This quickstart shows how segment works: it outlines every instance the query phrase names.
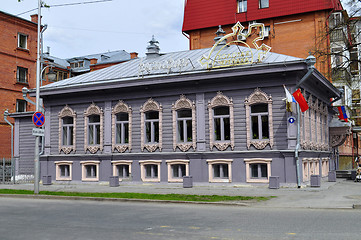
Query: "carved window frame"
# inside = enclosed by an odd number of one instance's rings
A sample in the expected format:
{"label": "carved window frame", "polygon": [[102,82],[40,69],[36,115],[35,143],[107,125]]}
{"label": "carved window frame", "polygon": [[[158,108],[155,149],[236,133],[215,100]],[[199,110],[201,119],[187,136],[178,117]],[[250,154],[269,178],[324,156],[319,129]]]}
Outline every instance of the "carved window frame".
{"label": "carved window frame", "polygon": [[[59,136],[59,152],[60,154],[62,150],[65,154],[69,154],[71,151],[75,152],[76,150],[76,112],[71,108],[67,105],[59,112],[58,118],[59,116],[59,130],[58,128]],[[63,118],[66,117],[72,117],[73,119],[73,144],[69,146],[65,146],[61,143],[63,143],[62,139],[63,135]]]}
{"label": "carved window frame", "polygon": [[[104,121],[104,115],[103,110],[99,107],[92,103],[86,110],[84,113],[84,149],[86,153],[87,149],[90,153],[94,154],[98,152],[99,151],[103,151],[103,147]],[[89,116],[91,116],[92,115],[99,115],[100,117],[100,143],[95,145],[90,145],[88,142],[88,134],[89,120]]]}
{"label": "carved window frame", "polygon": [[[162,162],[161,160],[141,160],[143,161],[139,161],[140,166],[141,170],[141,180],[144,182],[160,182],[160,178],[161,172],[160,166]],[[153,178],[150,178],[146,177],[146,168],[145,170],[146,165],[156,165],[157,169],[157,176]]]}
{"label": "carved window frame", "polygon": [[168,182],[176,182],[180,183],[183,182],[183,177],[177,178],[173,177],[173,173],[172,168],[173,165],[185,165],[185,172],[186,170],[185,176],[189,176],[189,160],[166,160],[168,173]]}
{"label": "carved window frame", "polygon": [[[234,106],[232,98],[230,99],[221,92],[217,92],[217,95],[211,99],[212,100],[208,102],[209,120],[209,126],[210,148],[211,152],[215,146],[219,151],[223,151],[227,149],[230,146],[233,151],[235,146],[234,139]],[[230,140],[222,141],[215,141],[214,130],[214,108],[219,107],[220,107],[223,106],[229,107],[230,127]]]}
{"label": "carved window frame", "polygon": [[[146,149],[150,152],[154,152],[158,147],[159,151],[162,151],[162,105],[161,105],[156,101],[151,98],[145,102],[143,106],[142,105],[140,109],[141,115],[141,150],[143,153],[144,149]],[[145,133],[146,135],[145,128],[145,114],[150,111],[157,111],[159,114],[159,142],[150,144],[149,143],[145,143]]]}
{"label": "carved window frame", "polygon": [[[179,99],[173,104],[172,105],[173,127],[173,150],[176,151],[177,146],[181,151],[185,152],[188,151],[192,146],[194,151],[196,148],[196,114],[195,103],[188,99],[185,95],[181,95]],[[192,114],[192,142],[178,142],[177,138],[178,134],[178,122],[177,111],[184,109],[190,109]]]}
{"label": "carved window frame", "polygon": [[[271,167],[272,159],[270,158],[253,158],[251,159],[244,159],[244,161],[246,165],[246,182],[253,183],[267,183],[269,182],[269,178],[271,175]],[[267,179],[263,178],[252,178],[251,176],[251,172],[250,168],[252,164],[266,164],[267,166],[267,172],[268,176]]]}
{"label": "carved window frame", "polygon": [[[208,170],[209,182],[212,183],[227,182],[231,183],[232,181],[232,166],[233,160],[231,159],[217,159],[213,160],[207,160],[208,166]],[[227,165],[228,167],[228,177],[226,178],[218,178],[214,177],[214,165],[219,165],[217,164]]]}
{"label": "carved window frame", "polygon": [[[113,152],[117,151],[121,153],[124,153],[127,149],[130,153],[132,149],[132,108],[121,100],[113,107],[112,112],[112,148]],[[128,143],[126,144],[120,144],[116,143],[116,115],[119,113],[127,113],[128,115]]]}
{"label": "carved window frame", "polygon": [[[73,161],[55,161],[54,163],[56,167],[56,181],[71,181],[72,179],[72,167]],[[69,166],[69,173],[68,171],[69,176],[61,176],[61,171],[60,167],[62,166]]]}
{"label": "carved window frame", "polygon": [[132,165],[133,161],[131,160],[118,160],[114,161],[111,161],[113,168],[113,176],[118,176],[117,166],[120,165],[128,165],[129,169],[129,177],[125,177],[121,178],[119,175],[119,181],[121,181],[125,179],[127,180],[131,180],[132,178]]}
{"label": "carved window frame", "polygon": [[[268,144],[272,150],[274,143],[273,123],[272,98],[271,94],[268,96],[267,94],[258,88],[254,90],[254,91],[249,97],[245,99],[246,115],[246,128],[247,136],[246,134],[247,140],[247,149],[249,150],[252,144],[256,149],[260,150],[264,149]],[[252,139],[251,134],[251,106],[256,104],[267,104],[268,106],[269,137],[270,138],[266,140],[262,140]]]}

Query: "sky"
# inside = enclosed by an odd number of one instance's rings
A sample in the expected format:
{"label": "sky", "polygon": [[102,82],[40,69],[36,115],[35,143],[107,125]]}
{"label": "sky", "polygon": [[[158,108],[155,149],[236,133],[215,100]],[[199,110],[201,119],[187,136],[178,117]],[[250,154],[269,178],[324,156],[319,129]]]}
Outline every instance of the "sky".
{"label": "sky", "polygon": [[[42,25],[47,24],[48,28],[44,33],[44,52],[49,45],[51,55],[60,58],[68,58],[118,50],[124,50],[128,52],[135,52],[139,53],[139,58],[145,56],[146,48],[153,35],[158,42],[159,40],[160,51],[165,53],[184,50],[188,50],[189,46],[188,40],[182,33],[182,29],[184,5],[185,0],[137,0],[139,1],[120,0],[43,0],[47,5],[54,6],[49,8],[42,8]],[[18,0],[1,0],[0,10],[21,17],[30,20],[30,15],[37,14],[38,0],[23,0],[19,3]],[[36,9],[30,12],[26,12],[33,9]],[[67,5],[65,6],[55,6],[57,5]]]}

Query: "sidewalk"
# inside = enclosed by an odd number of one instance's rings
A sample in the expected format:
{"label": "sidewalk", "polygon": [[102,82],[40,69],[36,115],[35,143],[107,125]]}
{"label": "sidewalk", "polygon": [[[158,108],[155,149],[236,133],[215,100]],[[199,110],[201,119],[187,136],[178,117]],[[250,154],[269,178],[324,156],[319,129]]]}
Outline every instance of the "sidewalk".
{"label": "sidewalk", "polygon": [[[227,195],[232,196],[236,195],[247,196],[274,196],[278,197],[267,201],[246,203],[245,205],[255,207],[280,208],[306,208],[329,209],[333,209],[337,208],[348,209],[356,208],[361,210],[361,183],[357,183],[350,180],[341,179],[337,179],[337,182],[329,182],[323,178],[321,183],[321,187],[305,187],[301,188],[293,187],[282,187],[279,189],[269,189],[267,185],[260,185],[232,184],[228,185],[224,184],[196,184],[191,188],[183,188],[183,184],[141,183],[120,183],[120,187],[109,187],[109,184],[105,183],[60,184],[40,185],[40,191],[57,191],[80,192],[130,192],[143,193],[166,194],[174,193],[179,194],[214,195]],[[34,190],[34,184],[16,184],[14,185],[0,185],[1,189],[15,189]]]}

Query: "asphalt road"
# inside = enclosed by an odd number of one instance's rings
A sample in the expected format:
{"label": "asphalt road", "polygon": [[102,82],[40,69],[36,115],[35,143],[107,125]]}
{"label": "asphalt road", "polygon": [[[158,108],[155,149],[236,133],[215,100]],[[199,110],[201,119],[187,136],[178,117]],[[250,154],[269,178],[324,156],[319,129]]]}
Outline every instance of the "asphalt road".
{"label": "asphalt road", "polygon": [[275,239],[340,239],[344,240],[351,239],[361,239],[361,210],[340,210],[334,209],[324,210],[314,209],[266,208],[227,206],[148,203],[120,202],[98,202],[86,201],[27,199],[0,198],[0,240],[22,239],[33,240],[82,239],[86,240],[93,239],[135,239],[139,240],[162,239],[248,239],[256,240]]}

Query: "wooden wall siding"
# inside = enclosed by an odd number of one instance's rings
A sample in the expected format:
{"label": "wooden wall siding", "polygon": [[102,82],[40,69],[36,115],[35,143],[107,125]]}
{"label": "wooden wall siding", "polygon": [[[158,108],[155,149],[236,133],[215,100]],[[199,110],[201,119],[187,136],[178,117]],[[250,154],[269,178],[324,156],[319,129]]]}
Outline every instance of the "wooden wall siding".
{"label": "wooden wall siding", "polygon": [[18,167],[19,174],[33,174],[34,164],[35,137],[32,134],[32,130],[35,126],[32,122],[31,118],[22,118],[24,119],[20,119],[19,136],[21,142],[19,154],[20,161],[19,162],[19,169]]}

